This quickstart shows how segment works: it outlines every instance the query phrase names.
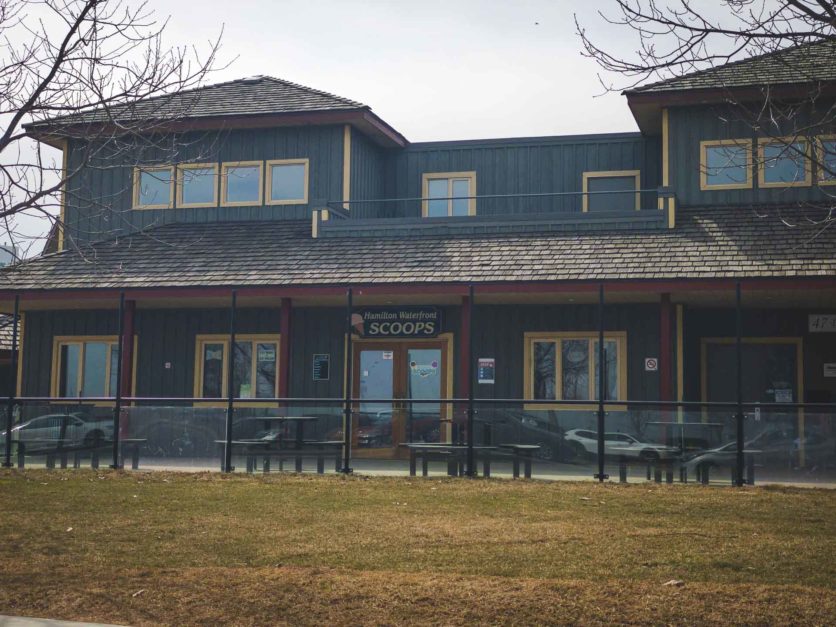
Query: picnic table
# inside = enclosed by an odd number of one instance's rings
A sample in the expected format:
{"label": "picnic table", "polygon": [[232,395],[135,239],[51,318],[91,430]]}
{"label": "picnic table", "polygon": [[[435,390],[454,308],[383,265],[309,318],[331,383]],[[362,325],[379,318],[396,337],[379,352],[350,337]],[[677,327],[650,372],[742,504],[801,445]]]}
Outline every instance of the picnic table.
{"label": "picnic table", "polygon": [[524,466],[524,477],[530,480],[532,472],[532,462],[533,454],[537,452],[541,449],[541,445],[506,443],[504,444],[498,444],[500,448],[510,450],[513,456],[513,478],[519,478],[520,470],[520,461],[522,461]]}
{"label": "picnic table", "polygon": [[[113,444],[113,439],[98,439],[93,444],[76,442],[63,439],[29,439],[17,441],[17,450],[18,468],[25,468],[25,456],[46,455],[46,468],[55,468],[56,457],[59,461],[60,468],[66,469],[68,465],[69,455],[73,455],[73,468],[80,468],[81,458],[84,453],[90,453],[91,467],[95,469],[99,467],[100,450],[112,448]],[[139,469],[139,450],[148,440],[143,438],[119,438],[119,468],[124,467],[125,449],[130,450],[131,466],[133,470]]]}
{"label": "picnic table", "polygon": [[[464,462],[468,449],[468,445],[433,443],[403,443],[399,445],[408,448],[410,456],[409,466],[410,476],[416,476],[417,460],[421,457],[422,465],[422,476],[428,476],[428,461],[437,460],[448,461],[448,476],[462,476],[464,472]],[[476,464],[481,455],[483,464],[483,476],[490,477],[490,471],[491,454],[499,449],[495,446],[473,446]]]}
{"label": "picnic table", "polygon": [[[232,440],[230,445],[242,449],[246,459],[246,469],[248,473],[254,472],[258,465],[258,458],[262,458],[262,468],[265,473],[270,472],[272,459],[276,459],[279,464],[279,471],[284,470],[284,460],[290,458],[295,459],[295,472],[302,472],[304,457],[316,458],[318,473],[323,474],[325,458],[332,456],[335,460],[335,469],[339,471],[343,441],[339,440],[320,440],[304,439],[304,424],[318,420],[315,416],[295,416],[269,415],[251,417],[244,420],[263,421],[268,430],[273,423],[283,424],[296,423],[295,438],[285,440],[281,431],[276,432],[276,438],[241,438]],[[214,440],[222,447],[226,445],[226,440]],[[223,466],[223,447],[222,449],[222,468]]]}

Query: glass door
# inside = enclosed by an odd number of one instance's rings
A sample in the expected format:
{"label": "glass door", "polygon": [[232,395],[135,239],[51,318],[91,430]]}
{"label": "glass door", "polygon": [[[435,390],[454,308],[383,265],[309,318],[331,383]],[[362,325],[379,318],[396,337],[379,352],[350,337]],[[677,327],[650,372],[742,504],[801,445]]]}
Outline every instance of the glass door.
{"label": "glass door", "polygon": [[352,444],[357,457],[402,458],[408,452],[400,445],[408,442],[431,443],[446,442],[449,438],[448,420],[449,408],[436,400],[447,396],[447,370],[445,345],[444,341],[424,341],[394,340],[390,341],[356,341],[354,353],[354,394],[359,400],[354,409]]}

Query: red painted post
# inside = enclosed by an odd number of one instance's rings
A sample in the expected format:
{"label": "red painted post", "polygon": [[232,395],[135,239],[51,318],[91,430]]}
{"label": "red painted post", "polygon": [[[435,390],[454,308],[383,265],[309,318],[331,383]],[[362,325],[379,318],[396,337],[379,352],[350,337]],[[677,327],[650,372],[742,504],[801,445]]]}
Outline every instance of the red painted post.
{"label": "red painted post", "polygon": [[[469,385],[471,378],[471,331],[472,327],[470,297],[463,295],[461,306],[461,322],[458,346],[458,375],[455,388],[457,398],[468,398],[469,392]],[[462,428],[466,423],[467,407],[456,408],[453,415],[460,416],[460,420],[453,421],[459,425],[458,441],[461,441]],[[468,433],[466,437],[471,438],[472,434]]]}
{"label": "red painted post", "polygon": [[291,333],[292,303],[292,298],[282,298],[281,302],[280,319],[280,334],[281,334],[279,368],[278,397],[282,398],[287,398],[289,394],[290,380]]}
{"label": "red painted post", "polygon": [[[121,397],[132,397],[135,393],[133,387],[134,373],[133,369],[134,361],[135,310],[136,306],[136,300],[126,300],[123,312],[123,332],[121,352],[122,363],[121,368]],[[119,422],[119,437],[127,437],[129,433],[129,412],[123,410],[120,415]]]}

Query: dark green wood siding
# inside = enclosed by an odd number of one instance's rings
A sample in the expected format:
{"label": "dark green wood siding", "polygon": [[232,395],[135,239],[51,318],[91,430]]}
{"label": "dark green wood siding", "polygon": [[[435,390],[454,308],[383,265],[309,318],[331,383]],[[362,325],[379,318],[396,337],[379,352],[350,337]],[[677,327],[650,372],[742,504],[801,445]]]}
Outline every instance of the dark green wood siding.
{"label": "dark green wood siding", "polygon": [[[478,195],[571,192],[581,192],[583,171],[641,170],[641,188],[654,190],[659,186],[660,166],[660,143],[658,138],[645,138],[635,132],[626,134],[509,140],[415,144],[405,150],[391,155],[387,167],[387,196],[397,198],[422,196],[422,175],[426,173],[476,171]],[[498,215],[568,211],[580,212],[582,207],[580,194],[566,197],[538,198],[484,199],[477,201],[477,215]],[[399,203],[389,209],[393,216],[421,216],[420,202]],[[656,209],[656,196],[654,192],[642,199],[642,207]]]}
{"label": "dark green wood siding", "polygon": [[91,149],[78,142],[72,143],[67,170],[74,173],[85,160],[89,165],[79,170],[68,185],[66,219],[68,236],[79,242],[99,240],[115,234],[172,222],[195,222],[291,219],[308,219],[310,210],[307,205],[182,208],[147,210],[132,210],[132,173],[134,164],[202,162],[213,163],[236,161],[306,158],[310,159],[309,182],[309,200],[339,200],[342,193],[343,126],[311,126],[240,130],[206,133],[194,133],[157,140],[152,148],[146,141],[140,150],[125,146]]}
{"label": "dark green wood siding", "polygon": [[[351,200],[359,200],[380,199],[384,197],[385,189],[385,169],[386,151],[376,145],[356,130],[352,130],[351,149],[351,181],[350,192]],[[352,217],[380,217],[381,206],[377,203],[369,204],[357,203],[351,205]]]}
{"label": "dark green wood siding", "polygon": [[[815,185],[815,177],[812,186],[803,187],[758,189],[757,172],[753,167],[753,189],[733,190],[700,190],[700,141],[735,139],[748,139],[752,141],[754,157],[757,153],[755,140],[759,134],[752,130],[752,117],[726,107],[671,107],[669,115],[671,185],[675,191],[679,204],[686,206],[715,206],[790,203],[801,201],[821,201],[831,197],[833,192],[824,192]],[[770,135],[796,136],[799,132],[806,134],[810,130],[811,115],[799,113],[799,117],[777,122],[777,128],[770,126]]]}

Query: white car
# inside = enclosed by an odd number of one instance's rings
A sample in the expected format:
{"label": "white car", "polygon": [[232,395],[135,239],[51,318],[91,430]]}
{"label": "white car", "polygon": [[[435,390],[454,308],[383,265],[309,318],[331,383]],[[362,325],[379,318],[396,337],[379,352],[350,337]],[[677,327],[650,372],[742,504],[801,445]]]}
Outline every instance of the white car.
{"label": "white car", "polygon": [[[681,451],[677,448],[657,443],[642,442],[636,438],[626,433],[604,432],[604,451],[606,456],[631,458],[650,462],[677,457]],[[565,432],[564,437],[575,452],[580,456],[586,456],[598,454],[597,432],[581,429],[573,429]]]}
{"label": "white car", "polygon": [[[33,418],[17,425],[12,428],[12,440],[28,443],[62,441],[66,444],[92,446],[95,442],[105,440],[108,434],[112,432],[112,426],[105,421],[85,420],[75,414],[50,414]],[[1,434],[5,437],[5,431]]]}

